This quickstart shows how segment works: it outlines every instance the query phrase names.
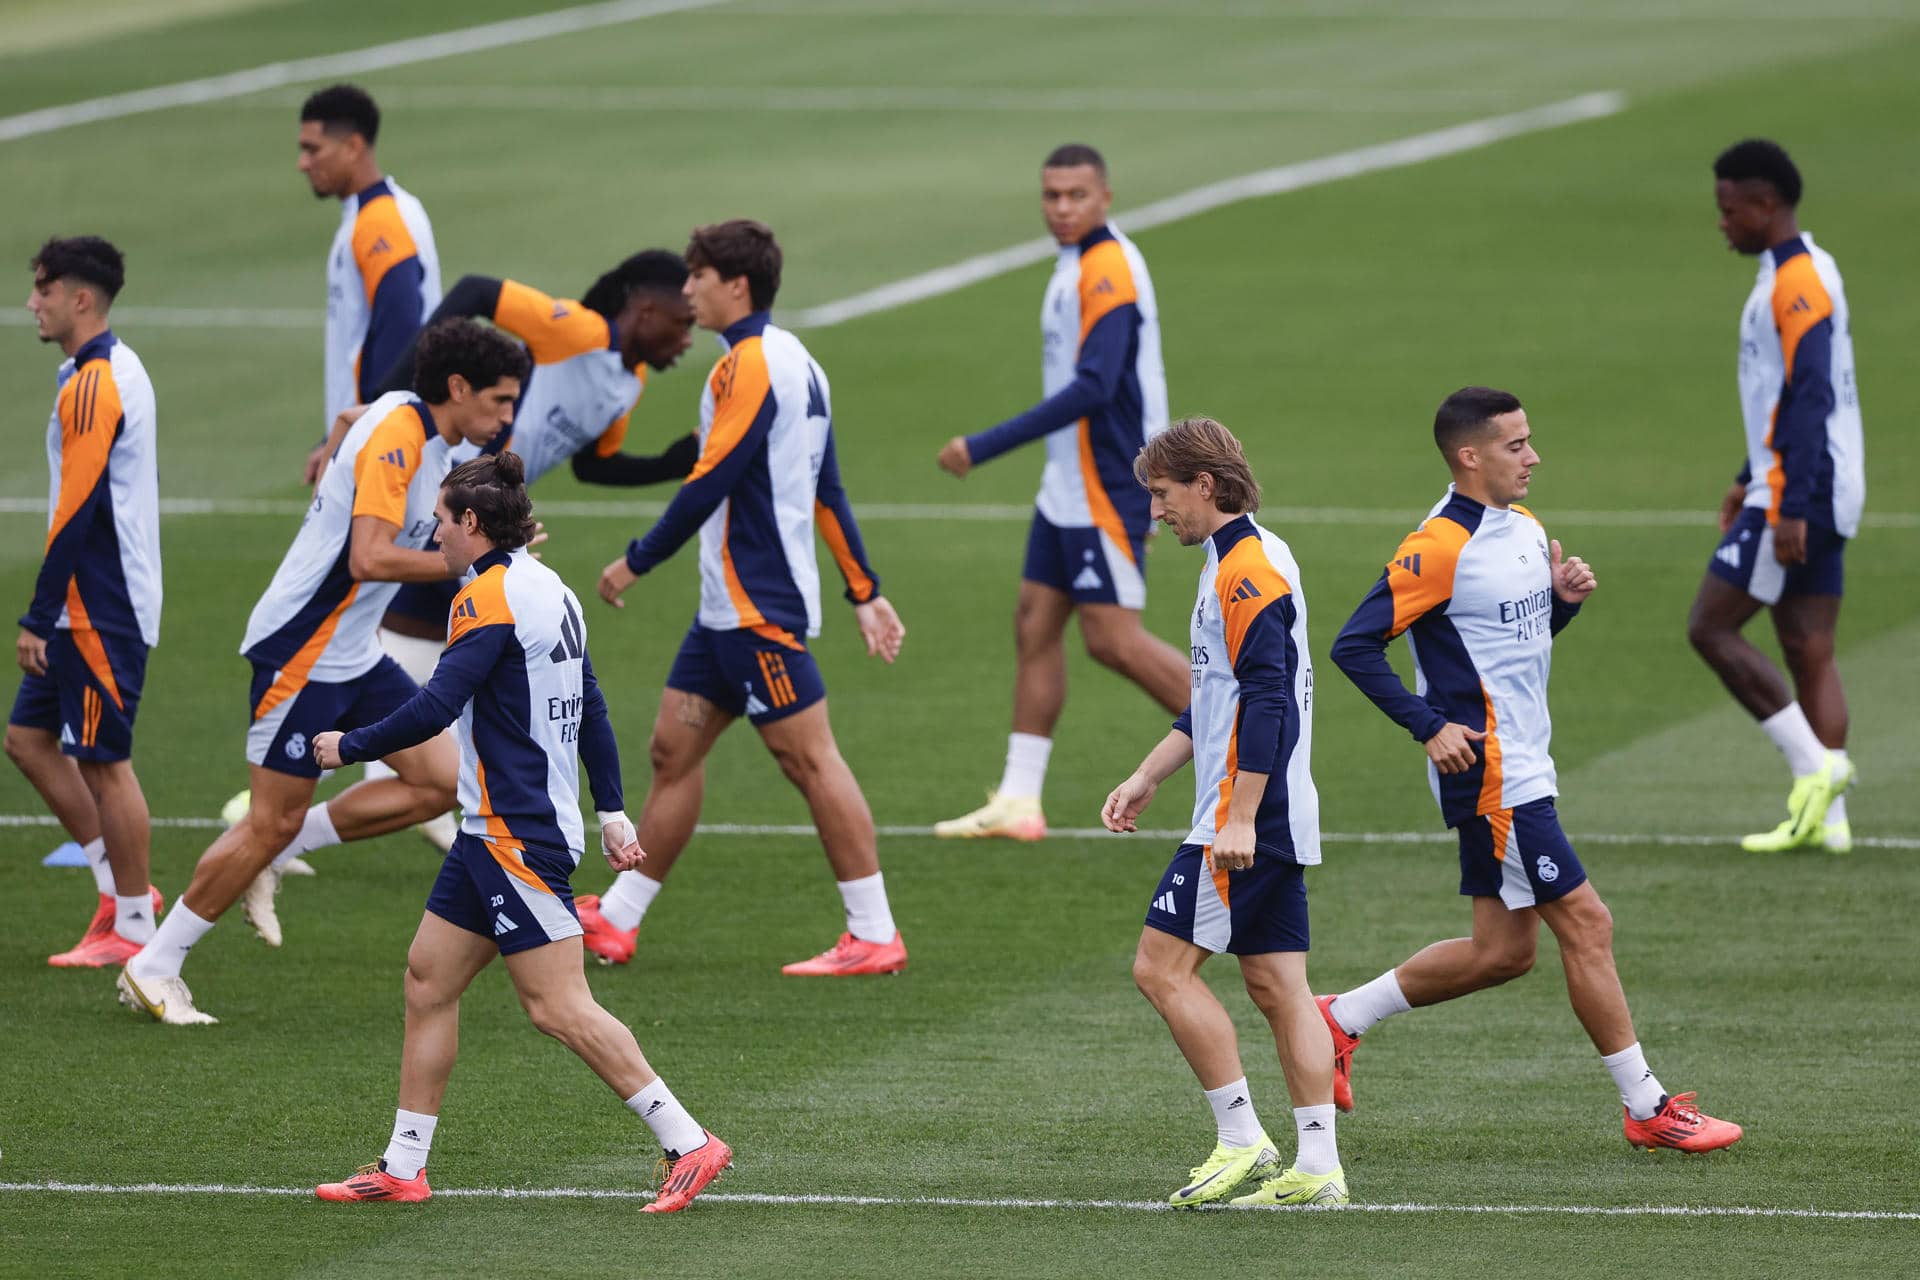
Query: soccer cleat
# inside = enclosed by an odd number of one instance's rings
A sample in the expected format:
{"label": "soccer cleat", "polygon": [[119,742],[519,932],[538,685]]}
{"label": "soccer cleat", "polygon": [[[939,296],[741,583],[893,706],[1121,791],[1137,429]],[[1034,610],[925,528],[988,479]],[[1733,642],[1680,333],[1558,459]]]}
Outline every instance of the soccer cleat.
{"label": "soccer cleat", "polygon": [[1353,1112],[1354,1106],[1351,1079],[1353,1056],[1360,1038],[1347,1033],[1333,1016],[1331,1009],[1337,995],[1318,996],[1315,1001],[1331,1034],[1333,1045],[1333,1101],[1341,1112]]}
{"label": "soccer cleat", "polygon": [[1048,830],[1038,797],[1016,798],[990,791],[985,805],[961,817],[936,823],[933,829],[935,836],[941,838],[1007,838],[1031,842],[1044,838]]}
{"label": "soccer cleat", "polygon": [[250,789],[243,789],[228,800],[223,806],[219,815],[222,822],[230,829],[238,824],[250,811]]}
{"label": "soccer cleat", "polygon": [[1852,785],[1857,773],[1851,761],[1829,750],[1819,771],[1796,778],[1788,800],[1788,818],[1771,831],[1745,836],[1741,842],[1742,850],[1755,853],[1783,852],[1809,845],[1821,846],[1823,825],[1830,805]]}
{"label": "soccer cleat", "polygon": [[850,932],[844,932],[833,947],[809,959],[784,965],[781,972],[790,976],[847,976],[896,973],[906,968],[908,958],[902,935],[897,930],[892,940],[885,943],[876,943],[855,938]]}
{"label": "soccer cleat", "polygon": [[291,876],[311,877],[316,875],[316,871],[311,864],[298,855],[287,858],[278,864],[282,877]]}
{"label": "soccer cleat", "polygon": [[243,914],[258,936],[270,947],[277,948],[282,945],[283,936],[274,901],[284,872],[269,863],[248,885],[240,898]]}
{"label": "soccer cleat", "polygon": [[1190,1171],[1190,1182],[1169,1196],[1169,1204],[1176,1208],[1192,1207],[1221,1200],[1250,1180],[1270,1177],[1279,1166],[1277,1150],[1264,1130],[1256,1143],[1240,1147],[1216,1146],[1207,1160]]}
{"label": "soccer cleat", "polygon": [[[100,894],[95,912],[81,940],[70,950],[49,957],[48,964],[53,967],[99,967],[122,964],[145,944],[129,942],[116,933],[116,905],[112,895]],[[164,899],[158,888],[150,888],[153,915],[156,923],[164,911]],[[131,944],[132,950],[123,954],[113,954],[117,949]],[[117,946],[99,946],[105,939],[115,939]]]}
{"label": "soccer cleat", "polygon": [[1308,1174],[1292,1166],[1277,1177],[1268,1178],[1255,1192],[1231,1200],[1232,1205],[1246,1207],[1279,1206],[1285,1205],[1331,1207],[1349,1203],[1350,1196],[1342,1168],[1337,1167],[1327,1174]]}
{"label": "soccer cleat", "polygon": [[659,1164],[659,1183],[654,1201],[642,1207],[642,1213],[672,1213],[687,1208],[696,1196],[731,1166],[732,1149],[710,1131],[704,1131],[707,1141],[700,1147],[681,1156],[664,1155]]}
{"label": "soccer cleat", "polygon": [[135,978],[123,967],[116,982],[119,1002],[127,1007],[147,1013],[155,1020],[167,1025],[217,1025],[218,1019],[195,1009],[191,993],[183,979],[177,976]]}
{"label": "soccer cleat", "polygon": [[376,1202],[417,1203],[429,1199],[432,1193],[423,1167],[413,1179],[403,1180],[386,1172],[384,1159],[360,1167],[352,1177],[337,1183],[321,1184],[314,1189],[319,1199],[334,1202]]}
{"label": "soccer cleat", "polygon": [[141,950],[146,944],[130,940],[111,929],[106,934],[90,934],[69,951],[48,957],[48,964],[53,967],[82,967],[97,968],[123,965]]}
{"label": "soccer cleat", "polygon": [[458,826],[452,813],[445,813],[414,826],[414,831],[443,854],[449,852],[458,832]]}
{"label": "soccer cleat", "polygon": [[1690,1153],[1701,1153],[1727,1147],[1741,1139],[1743,1131],[1739,1125],[1705,1115],[1694,1104],[1695,1092],[1687,1093],[1662,1098],[1660,1110],[1647,1120],[1636,1120],[1623,1109],[1625,1138],[1633,1146],[1651,1151],[1656,1148],[1668,1148]]}
{"label": "soccer cleat", "polygon": [[1852,853],[1853,844],[1849,822],[1845,821],[1830,822],[1824,824],[1816,841],[1819,847],[1831,854],[1843,855]]}
{"label": "soccer cleat", "polygon": [[608,922],[599,909],[600,899],[599,895],[583,895],[575,898],[574,903],[578,917],[583,928],[583,946],[604,965],[625,964],[631,960],[637,945],[638,925],[628,931],[620,929]]}

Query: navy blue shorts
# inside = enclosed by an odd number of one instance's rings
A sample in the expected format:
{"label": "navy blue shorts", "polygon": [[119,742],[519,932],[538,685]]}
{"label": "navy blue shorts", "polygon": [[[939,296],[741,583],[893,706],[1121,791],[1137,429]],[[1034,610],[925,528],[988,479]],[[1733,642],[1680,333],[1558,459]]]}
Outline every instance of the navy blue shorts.
{"label": "navy blue shorts", "polygon": [[355,680],[332,683],[306,681],[290,693],[276,687],[279,669],[256,662],[249,700],[251,720],[247,736],[247,760],[252,764],[295,777],[319,778],[323,771],[313,758],[310,745],[314,735],[330,730],[349,731],[376,723],[410,700],[420,688],[392,658],[383,655],[374,667]]}
{"label": "navy blue shorts", "polygon": [[1710,573],[1747,593],[1754,599],[1771,606],[1785,595],[1843,595],[1843,557],[1847,539],[1834,529],[1809,522],[1807,529],[1807,560],[1797,565],[1783,565],[1774,556],[1774,531],[1768,523],[1765,510],[1746,506],[1722,539],[1708,566]]}
{"label": "navy blue shorts", "polygon": [[1145,535],[1131,536],[1125,549],[1096,527],[1065,528],[1054,525],[1036,510],[1031,524],[1022,577],[1067,594],[1078,604],[1093,603],[1117,604],[1130,609],[1144,609],[1146,596],[1143,572]]}
{"label": "navy blue shorts", "polygon": [[1468,819],[1459,826],[1462,895],[1497,897],[1512,911],[1527,908],[1559,899],[1586,882],[1588,876],[1559,824],[1553,798],[1541,798],[1513,809]]}
{"label": "navy blue shorts", "polygon": [[1209,951],[1242,955],[1309,951],[1309,931],[1304,868],[1286,857],[1257,851],[1252,867],[1228,872],[1213,870],[1207,850],[1197,844],[1181,845],[1159,883],[1145,919],[1146,926],[1177,936]]}
{"label": "navy blue shorts", "polygon": [[815,660],[802,642],[783,632],[780,640],[752,629],[713,630],[695,623],[685,636],[666,680],[668,688],[701,696],[735,718],[744,715],[757,725],[778,721],[820,702],[827,694]]}
{"label": "navy blue shorts", "polygon": [[148,653],[147,646],[139,640],[115,637],[88,628],[77,633],[61,628],[47,641],[45,676],[23,675],[8,722],[57,734],[64,755],[91,762],[118,762],[131,757],[132,729],[143,686]]}
{"label": "navy blue shorts", "polygon": [[576,862],[570,853],[517,843],[497,843],[462,832],[456,837],[430,893],[425,910],[462,929],[493,939],[501,954],[511,954],[583,934],[569,881]]}

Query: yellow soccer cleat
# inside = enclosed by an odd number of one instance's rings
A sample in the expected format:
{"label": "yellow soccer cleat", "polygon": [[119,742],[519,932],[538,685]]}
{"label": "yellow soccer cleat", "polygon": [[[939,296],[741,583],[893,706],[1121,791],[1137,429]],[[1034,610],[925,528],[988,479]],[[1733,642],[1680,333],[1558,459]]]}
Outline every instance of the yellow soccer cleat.
{"label": "yellow soccer cleat", "polygon": [[167,1025],[216,1025],[219,1019],[195,1009],[191,993],[183,979],[177,976],[165,977],[134,978],[126,969],[122,969],[116,982],[118,1002],[130,1008],[147,1014],[157,1021]]}
{"label": "yellow soccer cleat", "polygon": [[[1846,791],[1855,779],[1856,771],[1849,759],[1829,750],[1819,771],[1796,778],[1788,802],[1789,817],[1773,830],[1744,837],[1741,842],[1742,850],[1753,853],[1783,852],[1809,845],[1821,846],[1825,819],[1832,802]],[[1851,849],[1850,830],[1846,838],[1847,849]]]}
{"label": "yellow soccer cleat", "polygon": [[1189,1183],[1169,1196],[1169,1204],[1176,1208],[1192,1207],[1221,1200],[1249,1181],[1267,1177],[1278,1167],[1278,1154],[1270,1139],[1264,1132],[1256,1143],[1241,1147],[1216,1146],[1207,1161],[1191,1170]]}
{"label": "yellow soccer cleat", "polygon": [[1044,838],[1048,830],[1038,797],[1015,798],[1005,797],[990,791],[987,804],[959,818],[936,823],[933,830],[937,838],[1007,838],[1030,842]]}
{"label": "yellow soccer cleat", "polygon": [[1283,1173],[1266,1181],[1253,1193],[1233,1199],[1233,1206],[1247,1207],[1281,1206],[1286,1205],[1328,1207],[1348,1204],[1350,1199],[1342,1168],[1337,1166],[1327,1174],[1307,1174],[1291,1166]]}

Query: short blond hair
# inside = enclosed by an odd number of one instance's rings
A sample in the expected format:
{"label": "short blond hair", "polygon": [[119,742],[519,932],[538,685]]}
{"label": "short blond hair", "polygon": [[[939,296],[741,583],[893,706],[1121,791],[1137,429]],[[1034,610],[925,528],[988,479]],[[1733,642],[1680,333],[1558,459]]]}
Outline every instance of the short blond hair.
{"label": "short blond hair", "polygon": [[1210,475],[1214,482],[1213,502],[1218,511],[1235,514],[1257,512],[1262,494],[1240,442],[1221,422],[1205,416],[1189,416],[1174,423],[1164,431],[1148,440],[1137,455],[1132,468],[1137,481],[1144,487],[1153,476],[1170,479],[1183,484],[1192,483],[1201,472]]}

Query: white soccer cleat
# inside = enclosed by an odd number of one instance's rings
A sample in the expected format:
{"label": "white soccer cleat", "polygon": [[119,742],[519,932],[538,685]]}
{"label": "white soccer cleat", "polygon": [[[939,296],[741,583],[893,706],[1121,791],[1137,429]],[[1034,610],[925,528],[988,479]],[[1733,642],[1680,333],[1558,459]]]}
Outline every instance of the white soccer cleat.
{"label": "white soccer cleat", "polygon": [[177,976],[135,978],[123,967],[116,982],[118,999],[121,1004],[149,1015],[156,1021],[166,1025],[214,1025],[219,1019],[195,1009],[191,993],[183,979]]}
{"label": "white soccer cleat", "polygon": [[277,863],[282,876],[296,876],[311,877],[317,874],[315,869],[301,857],[295,855]]}
{"label": "white soccer cleat", "polygon": [[444,854],[449,852],[458,832],[458,825],[452,813],[445,813],[427,821],[415,825],[413,829],[423,838]]}
{"label": "white soccer cleat", "polygon": [[241,898],[242,913],[260,938],[270,947],[279,948],[283,941],[282,929],[277,917],[275,899],[283,874],[282,869],[269,863],[243,891]]}
{"label": "white soccer cleat", "polygon": [[1035,797],[1005,797],[990,791],[987,804],[961,817],[936,823],[932,831],[938,838],[1007,838],[1031,842],[1044,838],[1047,830],[1039,799]]}

